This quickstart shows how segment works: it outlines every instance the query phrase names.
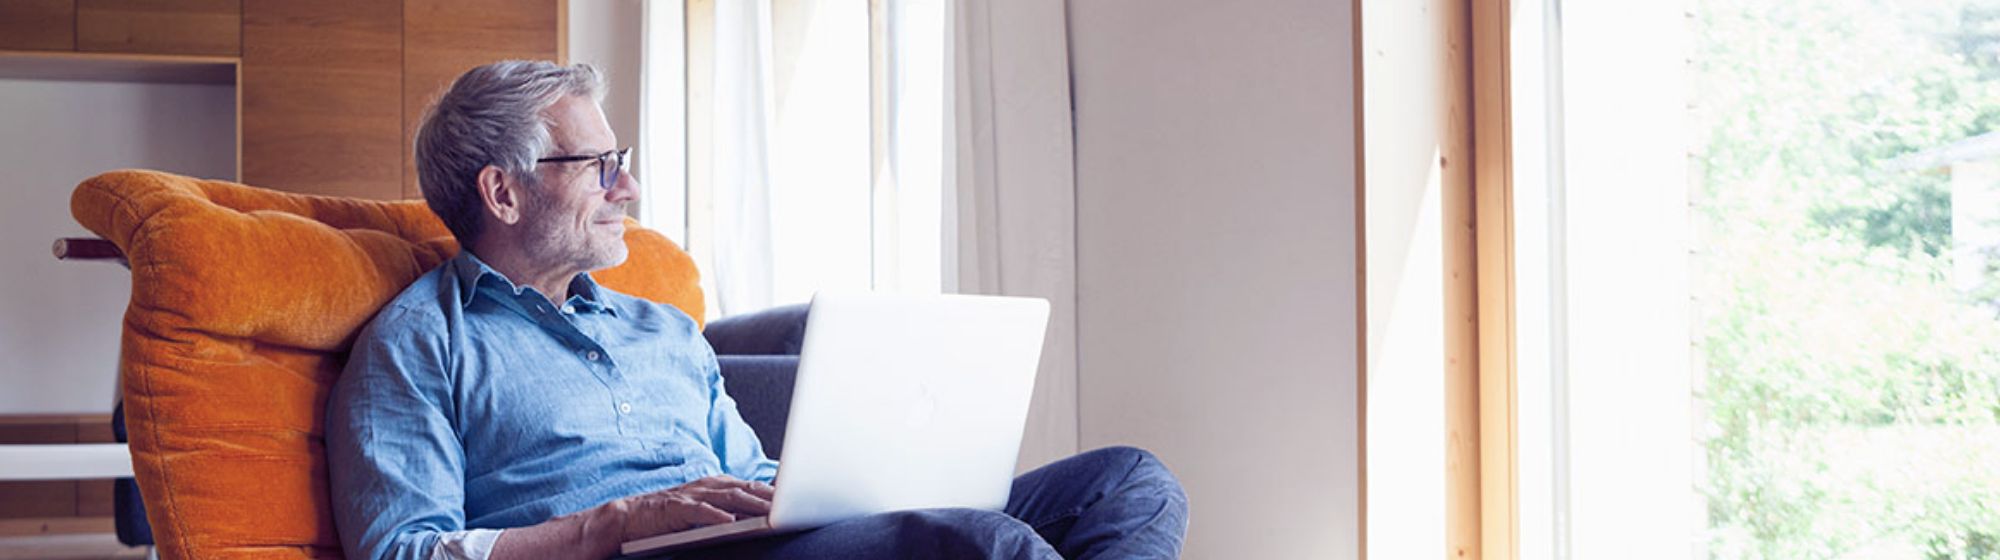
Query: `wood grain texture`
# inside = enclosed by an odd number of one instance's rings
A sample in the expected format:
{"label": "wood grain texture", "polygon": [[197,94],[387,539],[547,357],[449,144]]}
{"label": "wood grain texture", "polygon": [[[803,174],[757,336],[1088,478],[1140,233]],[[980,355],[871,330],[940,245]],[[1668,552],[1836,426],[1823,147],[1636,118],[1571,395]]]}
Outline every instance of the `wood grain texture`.
{"label": "wood grain texture", "polygon": [[402,125],[403,6],[399,0],[345,0],[338,2],[297,2],[285,0],[244,0],[242,84],[241,89],[241,179],[248,184],[294,192],[375,199],[400,199],[403,158]]}
{"label": "wood grain texture", "polygon": [[116,529],[113,517],[64,517],[9,519],[0,519],[0,537],[100,533],[111,533]]}
{"label": "wood grain texture", "polygon": [[[77,481],[0,481],[0,519],[45,518],[74,517],[77,513]],[[12,416],[0,422],[0,444],[61,444],[77,442],[77,424],[72,417],[56,416]]]}
{"label": "wood grain texture", "polygon": [[1476,560],[1484,558],[1481,523],[1481,443],[1479,417],[1479,367],[1480,361],[1473,167],[1472,62],[1469,48],[1471,5],[1465,1],[1430,1],[1436,40],[1443,43],[1434,66],[1442,72],[1440,104],[1433,109],[1443,117],[1435,170],[1440,183],[1442,233],[1445,279],[1443,337],[1445,346],[1446,510],[1447,557],[1457,560]]}
{"label": "wood grain texture", "polygon": [[0,50],[0,79],[141,83],[164,83],[233,85],[236,80],[237,58],[218,56],[132,54],[118,53],[84,53],[65,51]]}
{"label": "wood grain texture", "polygon": [[1472,3],[1472,65],[1474,177],[1477,269],[1478,343],[1477,405],[1479,445],[1481,551],[1485,560],[1512,560],[1519,557],[1517,381],[1512,168],[1509,55],[1509,14],[1513,13],[1510,0],[1498,0]]}
{"label": "wood grain texture", "polygon": [[[115,515],[113,481],[109,479],[76,480],[76,515],[80,517],[109,517]],[[108,416],[98,415],[78,416],[75,420],[77,438],[77,443],[116,443],[115,434]]]}
{"label": "wood grain texture", "polygon": [[217,55],[233,56],[241,54],[241,0],[76,0],[76,49],[80,51],[131,53]]}
{"label": "wood grain texture", "polygon": [[0,49],[46,50],[63,51],[74,50],[76,46],[76,6],[74,0],[7,0],[0,3]]}
{"label": "wood grain texture", "polygon": [[403,125],[400,140],[402,168],[400,197],[421,199],[412,147],[426,107],[461,74],[475,66],[506,59],[557,60],[561,6],[557,0],[408,0],[403,3],[403,32],[404,36],[402,100]]}
{"label": "wood grain texture", "polygon": [[1356,559],[1368,560],[1369,509],[1368,450],[1368,380],[1369,376],[1367,282],[1368,275],[1367,196],[1368,188],[1366,159],[1366,114],[1364,38],[1367,30],[1362,26],[1364,1],[1354,0],[1350,5],[1353,30],[1351,42],[1352,117],[1354,128],[1354,233],[1355,277],[1364,280],[1355,283],[1355,299],[1356,343],[1355,347],[1356,395],[1355,429],[1357,434],[1355,460],[1357,464],[1357,528]]}

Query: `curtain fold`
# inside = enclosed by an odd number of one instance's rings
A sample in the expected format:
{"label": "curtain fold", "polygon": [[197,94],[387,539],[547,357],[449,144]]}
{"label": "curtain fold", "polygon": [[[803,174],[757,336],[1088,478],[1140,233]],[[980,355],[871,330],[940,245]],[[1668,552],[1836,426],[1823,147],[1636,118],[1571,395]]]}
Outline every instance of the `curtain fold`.
{"label": "curtain fold", "polygon": [[715,276],[713,298],[722,316],[761,310],[773,305],[772,181],[771,156],[776,109],[771,0],[730,0],[715,3],[714,117],[715,121],[713,153],[715,250],[709,273]]}
{"label": "curtain fold", "polygon": [[945,190],[945,286],[946,292],[1039,297],[1051,301],[1051,319],[1019,464],[1027,469],[1077,452],[1080,448],[1077,399],[1075,154],[1070,95],[1066,4],[1059,0],[953,0],[949,5],[952,54],[948,58],[951,114],[947,120],[946,176],[952,181]]}

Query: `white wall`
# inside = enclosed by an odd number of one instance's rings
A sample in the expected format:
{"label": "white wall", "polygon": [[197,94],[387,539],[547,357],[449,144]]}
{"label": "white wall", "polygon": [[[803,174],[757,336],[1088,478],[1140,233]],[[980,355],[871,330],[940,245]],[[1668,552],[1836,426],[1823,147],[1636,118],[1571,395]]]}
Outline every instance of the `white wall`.
{"label": "white wall", "polygon": [[1360,526],[1357,402],[1357,302],[1353,10],[1348,1],[1077,0],[1069,4],[1076,154],[1080,438],[1083,448],[1130,443],[1156,452],[1180,477],[1191,497],[1192,523],[1187,558],[1357,558]]}
{"label": "white wall", "polygon": [[117,168],[150,168],[204,177],[233,179],[235,175],[235,94],[232,86],[0,80],[0,169],[6,170],[4,202],[0,202],[0,263],[0,313],[0,414],[105,414],[112,409],[122,315],[131,291],[128,272],[115,264],[64,262],[53,259],[49,248],[57,237],[92,237],[70,217],[69,197],[78,181]]}

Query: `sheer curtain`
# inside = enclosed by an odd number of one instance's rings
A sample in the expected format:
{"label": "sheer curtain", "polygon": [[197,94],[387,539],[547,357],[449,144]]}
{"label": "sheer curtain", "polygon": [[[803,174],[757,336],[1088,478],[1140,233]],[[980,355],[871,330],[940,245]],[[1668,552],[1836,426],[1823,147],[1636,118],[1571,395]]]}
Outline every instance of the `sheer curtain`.
{"label": "sheer curtain", "polygon": [[[648,59],[649,87],[677,83],[666,75],[686,72],[686,118],[654,120],[686,126],[686,193],[653,193],[686,200],[686,245],[701,269],[712,319],[804,300],[817,289],[1038,296],[1052,301],[1051,323],[1020,461],[1025,469],[1079,450],[1077,399],[1075,197],[1065,4],[1059,0],[729,0],[686,3],[686,19],[660,18],[656,26],[685,21],[686,65]],[[671,96],[646,96],[653,110],[671,112]]]}
{"label": "sheer curtain", "polygon": [[702,66],[713,69],[711,96],[697,99],[689,111],[709,116],[713,124],[691,142],[707,146],[709,177],[706,200],[695,200],[691,212],[704,212],[713,220],[690,219],[694,239],[713,239],[704,267],[712,281],[713,307],[723,315],[757,311],[771,306],[804,302],[821,290],[855,291],[873,289],[874,255],[871,237],[895,232],[879,226],[880,217],[871,207],[875,111],[871,109],[870,5],[842,0],[748,0],[713,3],[713,50]]}
{"label": "sheer curtain", "polygon": [[771,157],[776,105],[771,0],[734,0],[715,3],[714,56],[713,204],[714,250],[709,252],[705,278],[713,278],[709,291],[717,309],[723,316],[767,308],[773,304],[772,182]]}
{"label": "sheer curtain", "polygon": [[950,56],[947,60],[950,92],[945,173],[952,183],[944,190],[945,292],[1038,297],[1051,301],[1051,317],[1019,464],[1024,470],[1074,453],[1081,447],[1110,442],[1083,442],[1079,432],[1077,332],[1076,194],[1066,5],[1058,0],[952,0],[948,3]]}

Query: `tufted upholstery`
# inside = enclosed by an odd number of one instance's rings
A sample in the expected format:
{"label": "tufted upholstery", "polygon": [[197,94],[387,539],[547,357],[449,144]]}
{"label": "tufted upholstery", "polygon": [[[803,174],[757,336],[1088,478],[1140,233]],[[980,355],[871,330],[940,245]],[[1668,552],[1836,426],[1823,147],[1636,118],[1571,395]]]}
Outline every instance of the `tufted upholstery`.
{"label": "tufted upholstery", "polygon": [[[124,170],[83,181],[72,195],[72,214],[81,225],[119,246],[130,262],[133,290],[124,323],[120,375],[135,471],[162,555],[170,558],[341,557],[330,515],[322,437],[326,391],[340,371],[353,336],[381,307],[417,277],[455,254],[458,247],[442,224],[421,201],[390,202],[298,195],[149,171]],[[693,261],[663,235],[627,222],[628,261],[620,267],[594,274],[604,286],[678,307],[693,317],[705,316]]]}

